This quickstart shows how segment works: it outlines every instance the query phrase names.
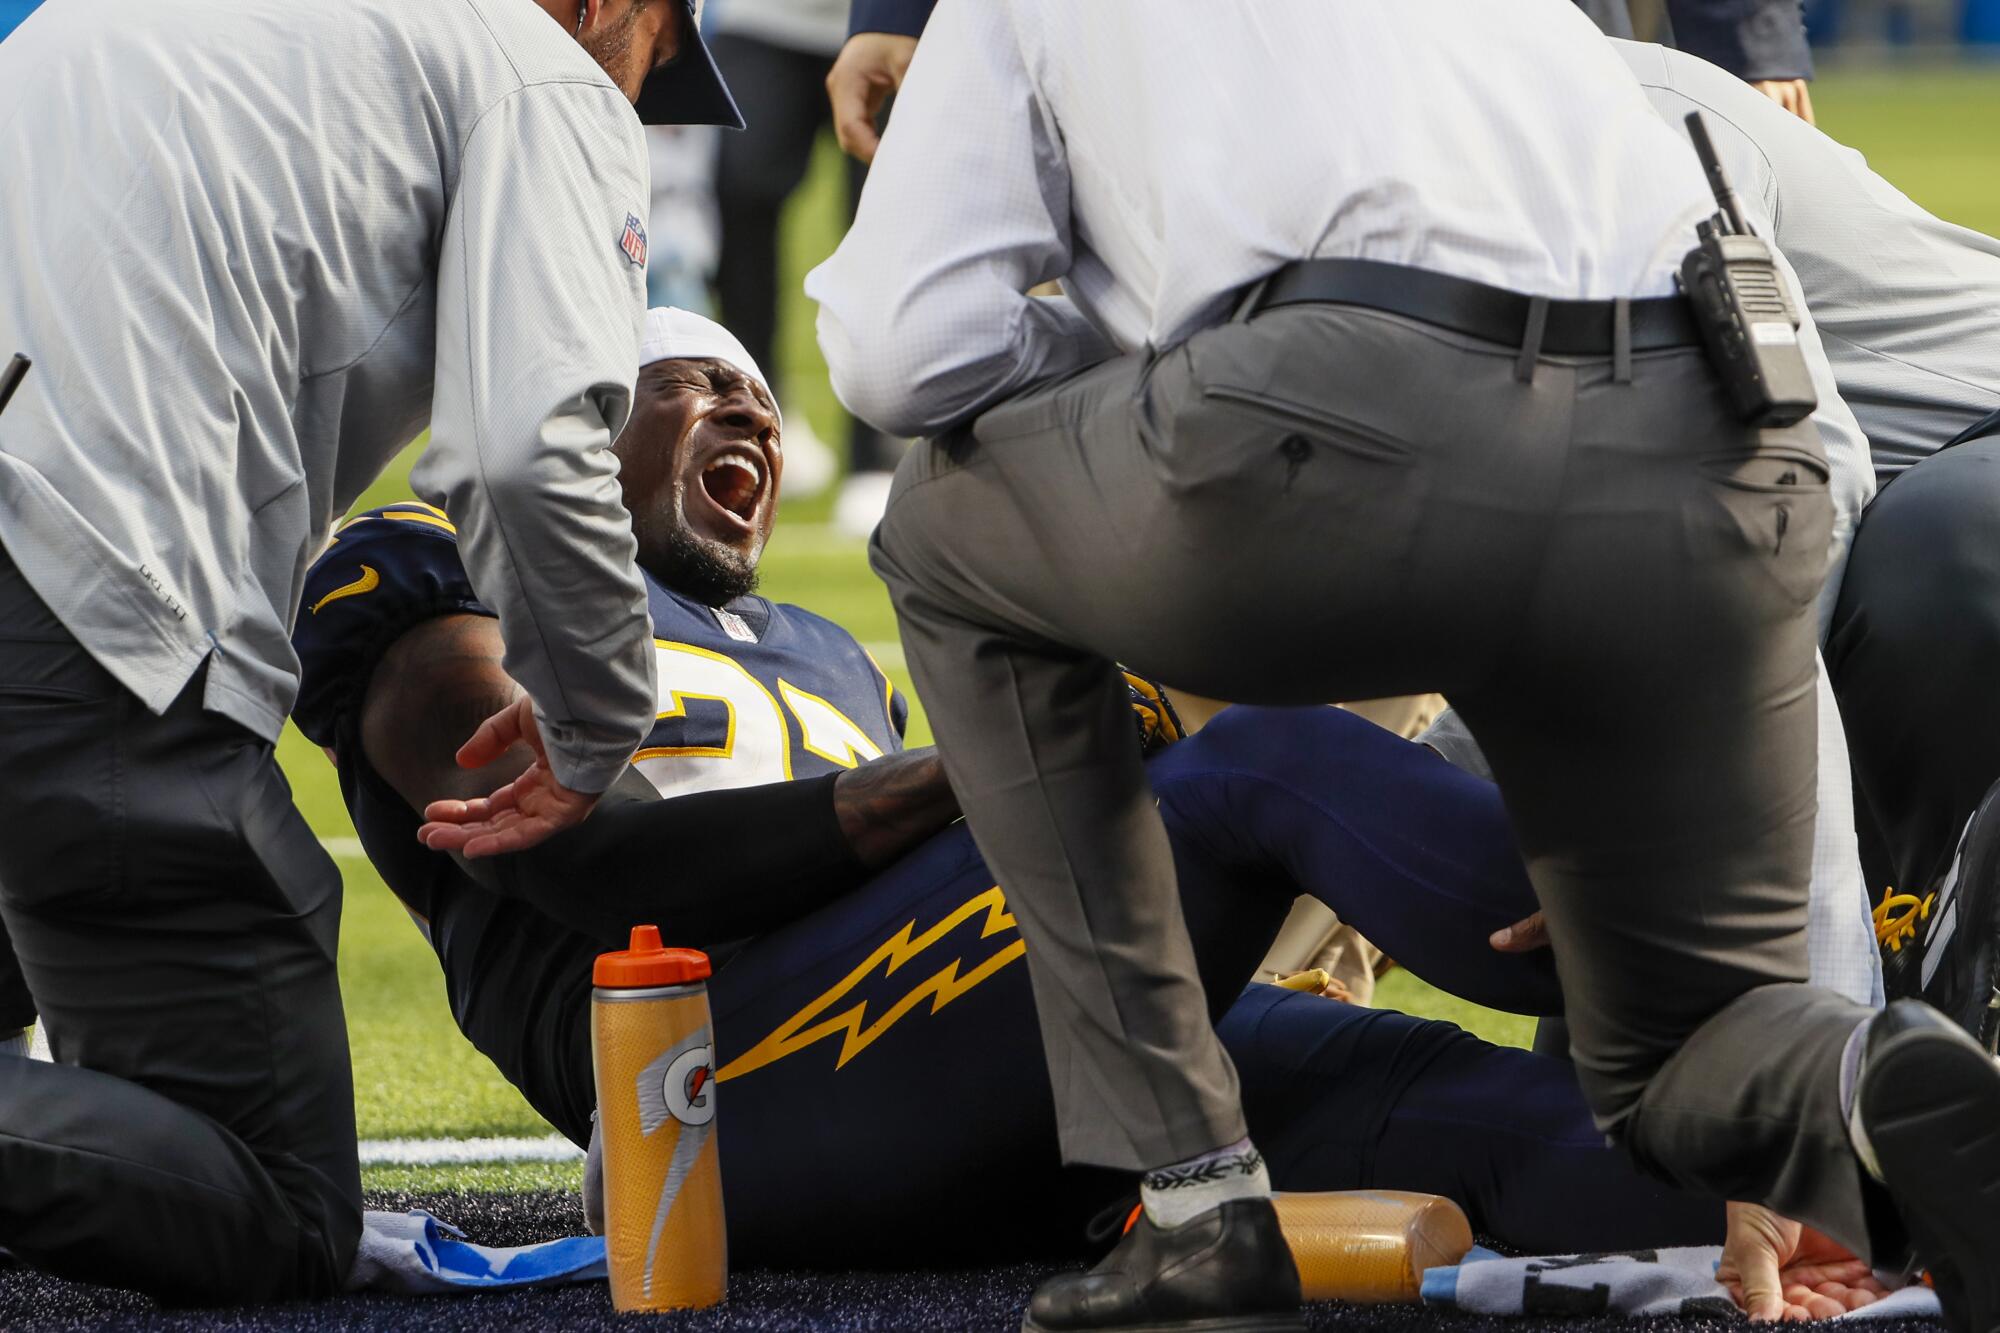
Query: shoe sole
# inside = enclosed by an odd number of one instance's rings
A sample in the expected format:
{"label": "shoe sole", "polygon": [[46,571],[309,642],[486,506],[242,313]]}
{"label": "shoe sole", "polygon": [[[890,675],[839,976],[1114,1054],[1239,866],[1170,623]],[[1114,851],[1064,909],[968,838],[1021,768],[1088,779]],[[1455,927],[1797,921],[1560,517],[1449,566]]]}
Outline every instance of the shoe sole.
{"label": "shoe sole", "polygon": [[[1303,1313],[1227,1316],[1187,1320],[1106,1326],[1102,1333],[1305,1333],[1307,1326]],[[1050,1329],[1028,1316],[1022,1321],[1022,1333],[1080,1333],[1075,1330]]]}
{"label": "shoe sole", "polygon": [[1990,1058],[1951,1033],[1914,1031],[1896,1038],[1869,1055],[1859,1092],[1860,1116],[1885,1181],[1922,1262],[1928,1266],[1953,1333],[2000,1333],[2000,1071]]}

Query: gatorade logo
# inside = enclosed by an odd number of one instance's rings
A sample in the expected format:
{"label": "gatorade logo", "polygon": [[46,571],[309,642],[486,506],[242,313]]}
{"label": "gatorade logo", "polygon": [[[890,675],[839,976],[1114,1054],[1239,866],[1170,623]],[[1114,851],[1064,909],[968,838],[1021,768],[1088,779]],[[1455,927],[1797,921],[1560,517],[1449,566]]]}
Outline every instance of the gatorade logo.
{"label": "gatorade logo", "polygon": [[637,1075],[635,1088],[642,1134],[650,1135],[675,1121],[693,1130],[710,1125],[716,1116],[711,1029],[705,1024],[659,1055]]}
{"label": "gatorade logo", "polygon": [[674,1118],[687,1126],[701,1126],[711,1122],[715,1115],[711,1046],[702,1045],[684,1050],[669,1064],[662,1078],[662,1094],[667,1109]]}
{"label": "gatorade logo", "polygon": [[649,1136],[678,1124],[685,1127],[672,1133],[673,1145],[660,1190],[645,1253],[643,1292],[650,1298],[655,1275],[655,1263],[665,1239],[668,1218],[714,1133],[715,1101],[711,1028],[705,1023],[656,1057],[638,1074],[635,1088],[642,1134]]}

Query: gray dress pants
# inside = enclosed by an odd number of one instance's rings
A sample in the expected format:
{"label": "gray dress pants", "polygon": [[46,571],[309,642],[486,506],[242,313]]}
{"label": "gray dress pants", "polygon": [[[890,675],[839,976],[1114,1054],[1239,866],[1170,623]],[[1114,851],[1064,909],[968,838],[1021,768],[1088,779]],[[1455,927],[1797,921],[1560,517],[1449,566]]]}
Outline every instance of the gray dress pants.
{"label": "gray dress pants", "polygon": [[169,1303],[210,1305],[323,1296],[342,1290],[361,1230],[360,1193],[349,1055],[335,964],[341,899],[340,874],[296,810],[269,744],[201,706],[204,672],[157,718],[89,657],[0,552],[0,865],[0,915],[36,1006],[50,1027],[56,1064],[0,1057],[0,1248],[61,1277],[141,1290]]}
{"label": "gray dress pants", "polygon": [[1531,355],[1379,311],[1325,304],[1284,307],[1209,329],[1164,355],[1132,354],[1022,394],[906,458],[870,554],[893,596],[910,665],[973,832],[1023,932],[1069,1160],[1140,1170],[1209,1150],[1243,1134],[1233,1070],[1208,1025],[1161,824],[1149,793],[1114,661],[1203,696],[1285,706],[1438,690],[1457,703],[1492,761],[1552,933],[1581,1079],[1600,1124],[1658,1175],[1720,1196],[1762,1200],[1865,1248],[1864,1192],[1836,1100],[1842,1047],[1869,1011],[1805,984],[1807,884],[1815,808],[1814,600],[1824,572],[1831,516],[1823,454],[1810,426],[1758,434],[1733,419],[1698,348],[1605,359]]}

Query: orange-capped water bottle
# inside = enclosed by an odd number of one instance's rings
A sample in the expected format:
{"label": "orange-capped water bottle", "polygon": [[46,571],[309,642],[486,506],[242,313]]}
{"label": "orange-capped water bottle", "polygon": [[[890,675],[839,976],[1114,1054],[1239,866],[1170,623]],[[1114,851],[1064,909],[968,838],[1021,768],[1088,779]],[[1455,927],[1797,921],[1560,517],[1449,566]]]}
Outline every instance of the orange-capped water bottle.
{"label": "orange-capped water bottle", "polygon": [[727,1272],[726,1239],[715,1125],[711,1020],[705,981],[711,972],[708,956],[696,950],[663,948],[657,926],[634,927],[628,950],[601,954],[595,962],[591,1030],[603,1153],[607,1258],[613,1304],[621,1312],[713,1306],[724,1298]]}

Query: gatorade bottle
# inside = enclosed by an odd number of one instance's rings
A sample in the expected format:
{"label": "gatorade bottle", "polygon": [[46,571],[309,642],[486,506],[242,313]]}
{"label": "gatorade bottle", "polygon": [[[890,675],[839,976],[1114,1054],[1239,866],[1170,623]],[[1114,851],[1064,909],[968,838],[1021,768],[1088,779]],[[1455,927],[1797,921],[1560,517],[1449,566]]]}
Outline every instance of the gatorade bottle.
{"label": "gatorade bottle", "polygon": [[613,1304],[620,1311],[706,1307],[722,1301],[726,1286],[726,1238],[714,1120],[716,1111],[710,1014],[705,983],[711,972],[709,958],[697,950],[663,948],[657,926],[634,927],[629,950],[601,954],[593,967],[592,1042],[603,1151],[607,1258]]}

